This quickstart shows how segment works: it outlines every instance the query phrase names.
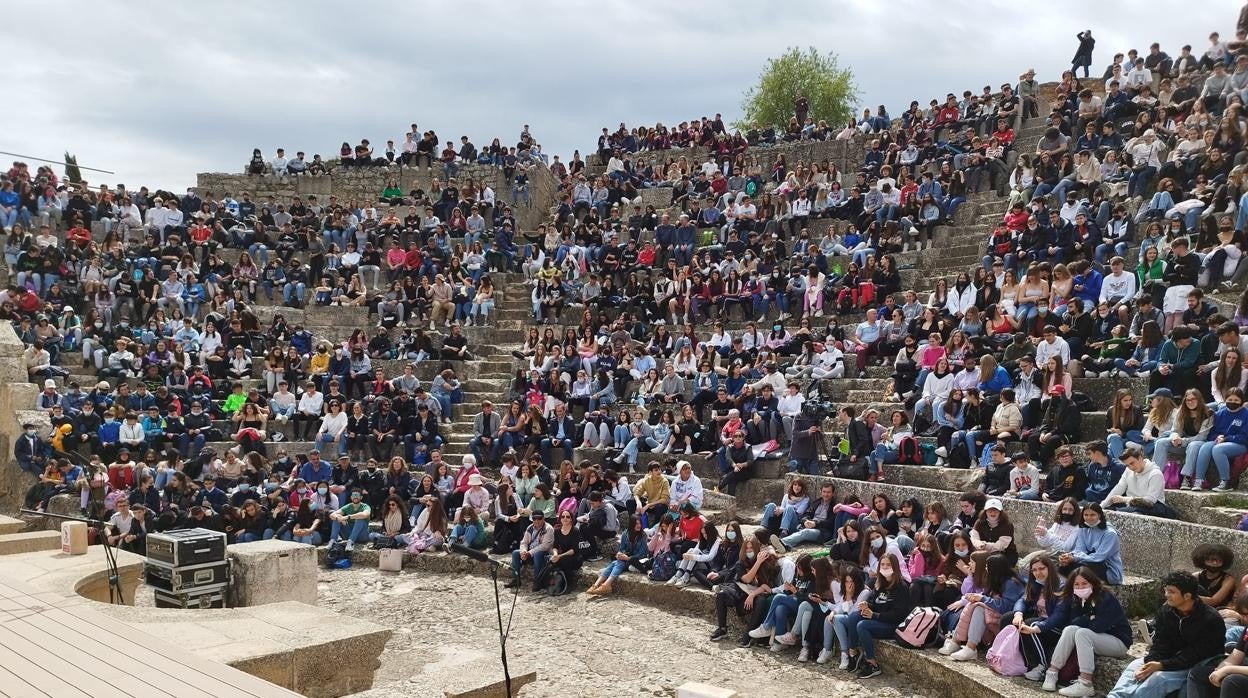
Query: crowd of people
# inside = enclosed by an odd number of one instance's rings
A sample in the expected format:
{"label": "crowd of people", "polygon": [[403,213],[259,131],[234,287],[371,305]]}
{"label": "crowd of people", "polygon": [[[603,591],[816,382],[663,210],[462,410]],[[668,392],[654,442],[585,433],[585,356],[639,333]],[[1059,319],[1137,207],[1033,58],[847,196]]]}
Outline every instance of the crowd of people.
{"label": "crowd of people", "polygon": [[[1115,589],[1125,581],[1119,541],[1107,510],[1174,518],[1167,490],[1230,489],[1248,448],[1244,240],[1248,59],[1213,36],[1205,54],[1118,56],[1094,89],[1086,74],[1094,39],[1082,32],[1079,53],[1043,115],[1035,75],[891,115],[881,106],[833,133],[799,93],[783,134],[768,126],[729,135],[720,117],[667,127],[603,129],[598,176],[579,156],[549,165],[560,186],[551,223],[525,232],[486,181],[457,180],[464,162],[502,167],[515,204],[528,198],[526,168],[546,161],[526,128],[516,148],[447,142],[413,124],[400,147],[343,146],[337,162],[253,154],[249,174],[312,174],[346,167],[441,167],[430,191],[402,191],[395,180],[372,201],[302,200],[80,186],[16,163],[0,185],[9,286],[0,293],[0,314],[14,323],[53,433],[28,425],[13,447],[17,464],[37,477],[26,504],[46,508],[58,494],[75,496],[84,512],[110,518],[110,542],[141,552],[148,531],[200,526],[225,531],[231,543],[273,538],[323,545],[401,547],[414,554],[461,545],[511,556],[514,586],[531,566],[535,590],[569,591],[580,566],[609,557],[587,594],[603,597],[630,571],[673,586],[702,585],[716,596],[715,641],[727,635],[729,610],[746,619],[742,646],[760,640],[868,678],[880,674],[874,641],[901,635],[964,662],[991,648],[992,662],[1069,696],[1091,696],[1096,657],[1126,657],[1133,633]],[[1147,630],[1148,654],[1131,662],[1110,696],[1161,696],[1185,684],[1197,695],[1240,695],[1248,600],[1229,548],[1199,544],[1192,553],[1197,572],[1166,575],[1164,604]],[[476,358],[460,326],[492,323],[496,272],[522,272],[535,323],[517,350],[504,408],[483,400],[461,465],[443,460],[444,430],[463,393],[456,362]],[[925,248],[973,191],[994,189],[1010,206],[986,237],[981,261],[921,294],[903,284],[898,255]],[[982,469],[981,484],[951,514],[938,502],[840,497],[832,483],[809,493],[805,474],[885,481],[885,462]],[[706,490],[687,457],[708,456],[721,475],[713,488],[735,495],[764,459],[784,461],[795,475],[749,535],[736,520],[718,527],[702,514]],[[262,325],[257,305],[361,307],[371,325],[337,344],[275,314]],[[860,170],[842,173],[834,162],[790,162],[759,147],[780,140],[863,138],[867,149]],[[1086,424],[1092,403],[1071,378],[1104,375],[1148,381],[1146,405],[1125,389],[1113,395],[1101,434]],[[1014,497],[1055,503],[1054,520],[1035,525],[1035,552],[1024,557],[1002,500]],[[841,382],[868,375],[889,375],[876,400],[827,400]],[[700,164],[660,152],[689,144],[711,148]],[[638,201],[640,189],[672,187],[665,209]],[[1037,144],[1016,141],[1016,132],[1042,118],[1046,127]],[[286,453],[285,436],[316,443],[306,455]],[[415,375],[422,361],[441,364],[429,385]],[[71,380],[79,364],[99,381],[83,386]],[[1240,291],[1228,313],[1210,297]],[[604,458],[574,458],[576,448],[607,449]],[[401,376],[374,364],[399,359]],[[1208,662],[1238,642],[1224,664]]]}

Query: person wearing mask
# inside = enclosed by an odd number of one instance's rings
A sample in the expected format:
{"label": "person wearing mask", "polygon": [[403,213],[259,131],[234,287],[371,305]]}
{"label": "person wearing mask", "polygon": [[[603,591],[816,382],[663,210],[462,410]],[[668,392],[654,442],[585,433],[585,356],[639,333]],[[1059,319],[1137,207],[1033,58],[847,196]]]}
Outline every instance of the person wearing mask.
{"label": "person wearing mask", "polygon": [[1097,656],[1124,658],[1131,641],[1131,631],[1125,610],[1117,598],[1106,588],[1103,580],[1091,568],[1079,567],[1073,571],[1056,607],[1042,621],[1018,625],[1023,636],[1043,636],[1050,633],[1061,633],[1046,665],[1042,662],[1024,675],[1030,681],[1043,681],[1044,691],[1056,691],[1059,672],[1073,653],[1077,656],[1080,672],[1078,680],[1059,691],[1062,696],[1089,697],[1095,694],[1092,684]]}
{"label": "person wearing mask", "polygon": [[1204,442],[1200,445],[1196,460],[1193,489],[1201,489],[1203,485],[1203,478],[1209,467],[1211,461],[1216,468],[1220,482],[1212,489],[1216,492],[1225,492],[1230,490],[1230,462],[1248,451],[1248,410],[1244,410],[1244,393],[1237,387],[1232,387],[1224,393],[1225,404],[1213,415],[1213,425]]}

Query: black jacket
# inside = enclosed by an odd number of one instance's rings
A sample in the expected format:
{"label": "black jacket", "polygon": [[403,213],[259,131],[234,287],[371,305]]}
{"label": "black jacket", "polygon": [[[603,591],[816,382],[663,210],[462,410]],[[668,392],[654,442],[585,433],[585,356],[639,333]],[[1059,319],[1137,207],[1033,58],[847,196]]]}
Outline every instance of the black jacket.
{"label": "black jacket", "polygon": [[1042,417],[1040,430],[1044,433],[1056,433],[1065,436],[1068,443],[1080,440],[1081,415],[1077,407],[1071,400],[1064,396],[1054,396],[1049,400]]}
{"label": "black jacket", "polygon": [[1156,624],[1153,642],[1145,658],[1144,662],[1161,661],[1163,671],[1185,670],[1208,658],[1223,653],[1225,624],[1216,610],[1197,599],[1191,612],[1186,616],[1182,616],[1170,606],[1164,604],[1155,615]]}
{"label": "black jacket", "polygon": [[872,442],[871,431],[864,422],[857,418],[853,418],[847,426],[846,433],[849,444],[849,455],[856,455],[861,458],[865,458],[872,452],[874,445]]}

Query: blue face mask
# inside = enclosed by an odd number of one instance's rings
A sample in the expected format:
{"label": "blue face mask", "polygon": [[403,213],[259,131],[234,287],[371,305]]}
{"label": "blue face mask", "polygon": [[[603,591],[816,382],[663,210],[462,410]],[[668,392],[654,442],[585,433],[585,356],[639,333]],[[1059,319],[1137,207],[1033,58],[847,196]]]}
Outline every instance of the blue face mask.
{"label": "blue face mask", "polygon": [[958,557],[964,558],[968,556],[970,551],[967,549],[961,550],[955,549],[954,552]]}
{"label": "blue face mask", "polygon": [[248,492],[250,489],[250,485],[247,483],[240,483],[238,487],[240,492]]}

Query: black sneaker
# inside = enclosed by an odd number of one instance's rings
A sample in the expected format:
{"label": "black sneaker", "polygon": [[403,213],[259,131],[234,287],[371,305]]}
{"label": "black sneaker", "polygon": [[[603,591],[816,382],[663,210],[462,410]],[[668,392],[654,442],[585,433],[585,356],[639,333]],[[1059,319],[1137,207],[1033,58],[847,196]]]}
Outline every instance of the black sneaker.
{"label": "black sneaker", "polygon": [[847,673],[856,674],[863,663],[862,660],[863,656],[861,652],[849,656],[849,665],[846,669]]}
{"label": "black sneaker", "polygon": [[857,679],[865,679],[875,677],[881,675],[882,671],[878,663],[871,661],[860,662],[861,665],[856,674]]}
{"label": "black sneaker", "polygon": [[519,587],[521,583],[519,577],[513,576],[508,582],[504,584],[504,588],[512,588]]}
{"label": "black sneaker", "polygon": [[727,636],[728,632],[726,628],[721,627],[717,627],[712,633],[710,637],[710,641],[717,641],[722,639]]}
{"label": "black sneaker", "polygon": [[753,639],[747,634],[743,634],[738,641],[738,645],[743,648],[748,647],[753,643]]}

